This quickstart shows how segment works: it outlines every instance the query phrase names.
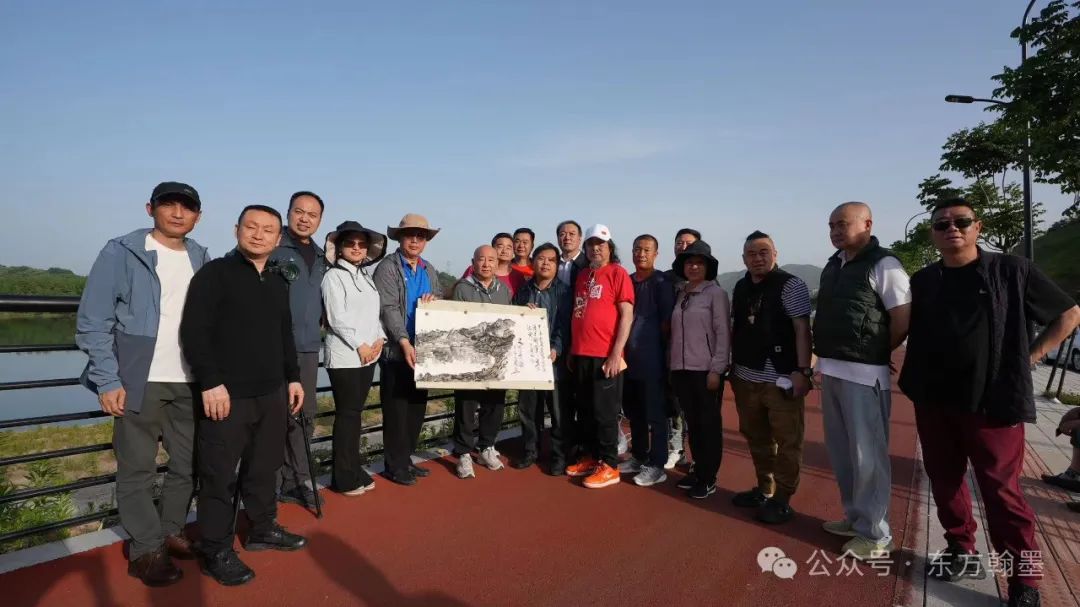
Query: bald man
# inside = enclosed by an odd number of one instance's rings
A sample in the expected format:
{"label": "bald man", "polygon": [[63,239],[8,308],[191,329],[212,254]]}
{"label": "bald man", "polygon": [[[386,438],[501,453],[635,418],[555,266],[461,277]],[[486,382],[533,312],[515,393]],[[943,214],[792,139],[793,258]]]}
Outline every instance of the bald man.
{"label": "bald man", "polygon": [[[458,477],[463,479],[475,477],[472,455],[473,451],[479,451],[480,462],[492,471],[504,468],[500,455],[495,448],[495,443],[502,420],[505,406],[505,390],[456,390],[455,395],[455,424],[453,436],[454,450],[459,459],[457,470]],[[494,275],[499,262],[494,247],[486,245],[475,248],[470,273],[455,284],[451,300],[464,302],[511,305],[511,290]]]}
{"label": "bald man", "polygon": [[872,236],[873,217],[869,206],[861,202],[847,202],[837,207],[829,217],[830,242],[838,249],[822,272],[816,315],[813,330],[814,352],[818,357],[818,371],[824,376],[822,401],[826,446],[838,481],[845,519],[824,523],[825,531],[849,538],[840,551],[845,555],[862,560],[878,557],[894,550],[888,518],[891,481],[888,439],[890,408],[890,353],[907,338],[911,299],[909,279],[898,259]]}

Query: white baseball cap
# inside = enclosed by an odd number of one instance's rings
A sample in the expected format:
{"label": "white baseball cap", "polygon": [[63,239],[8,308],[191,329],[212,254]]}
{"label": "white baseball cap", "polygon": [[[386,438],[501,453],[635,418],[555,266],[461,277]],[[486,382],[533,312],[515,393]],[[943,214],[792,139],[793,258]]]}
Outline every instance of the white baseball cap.
{"label": "white baseball cap", "polygon": [[583,241],[588,241],[589,239],[596,238],[606,242],[611,240],[611,233],[608,227],[602,224],[596,224],[586,229]]}

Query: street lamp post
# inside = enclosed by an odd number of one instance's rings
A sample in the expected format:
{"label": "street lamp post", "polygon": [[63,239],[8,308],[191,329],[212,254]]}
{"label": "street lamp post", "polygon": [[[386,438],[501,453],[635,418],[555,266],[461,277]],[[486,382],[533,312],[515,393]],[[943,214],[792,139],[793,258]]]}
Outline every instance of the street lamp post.
{"label": "street lamp post", "polygon": [[906,242],[910,239],[909,229],[910,223],[916,218],[922,215],[933,212],[930,210],[924,210],[914,215],[906,222],[904,230],[904,241]]}
{"label": "street lamp post", "polygon": [[[1025,137],[1024,156],[1022,165],[1023,185],[1024,231],[1024,256],[1030,260],[1034,261],[1033,238],[1033,223],[1031,189],[1030,162],[1030,123],[1025,130]],[[969,104],[977,102],[993,105],[1008,106],[1013,102],[990,98],[978,98],[966,95],[960,95],[950,94],[945,97],[945,102]]]}
{"label": "street lamp post", "polygon": [[[1024,155],[1022,166],[1024,222],[1024,256],[1030,260],[1034,261],[1033,236],[1033,217],[1031,187],[1030,157],[1031,133],[1030,121],[1026,121]],[[1009,105],[1009,102],[999,100],[974,98],[969,96],[953,95],[947,95],[946,102],[963,103],[981,102],[1000,105]],[[1037,0],[1030,0],[1023,14],[1021,30],[1026,29],[1030,13]],[[1021,58],[1020,65],[1023,66],[1027,59],[1027,43],[1023,33],[1019,36],[1021,47]]]}
{"label": "street lamp post", "polygon": [[[1024,238],[1025,256],[1030,260],[1034,261],[1033,238],[1033,215],[1031,193],[1030,152],[1031,140],[1030,136],[1031,132],[1030,120],[1027,120],[1025,126],[1025,139],[1023,173],[1023,197],[1025,224]],[[1027,25],[1029,14],[1037,0],[1030,0],[1023,15],[1020,39],[1021,45],[1021,68],[1027,59],[1027,44],[1023,32]]]}

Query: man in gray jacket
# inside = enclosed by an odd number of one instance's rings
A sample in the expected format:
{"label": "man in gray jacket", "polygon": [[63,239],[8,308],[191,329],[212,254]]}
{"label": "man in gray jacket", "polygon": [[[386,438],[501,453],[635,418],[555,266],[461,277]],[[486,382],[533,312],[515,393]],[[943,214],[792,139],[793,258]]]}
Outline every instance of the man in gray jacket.
{"label": "man in gray jacket", "polygon": [[[153,218],[154,228],[135,231],[109,241],[99,254],[89,274],[79,307],[75,342],[89,357],[80,382],[97,394],[102,410],[113,416],[113,446],[117,463],[116,492],[121,524],[131,537],[128,573],[149,586],[164,586],[180,581],[183,572],[172,563],[171,557],[193,559],[191,547],[183,532],[193,490],[193,450],[195,401],[199,391],[191,389],[194,378],[179,345],[179,327],[189,283],[194,273],[210,259],[206,249],[187,237],[201,217],[201,201],[195,189],[185,184],[165,181],[154,189],[145,211]],[[153,501],[159,435],[170,459],[158,509]]]}
{"label": "man in gray jacket", "polygon": [[413,370],[416,364],[415,339],[415,323],[417,304],[435,299],[439,283],[437,269],[421,257],[427,244],[440,230],[431,228],[425,216],[410,213],[404,216],[397,227],[387,227],[387,237],[399,242],[399,249],[382,260],[376,269],[373,278],[380,297],[380,316],[387,339],[380,362],[380,382],[383,418],[384,474],[388,480],[407,486],[415,485],[417,477],[427,476],[430,471],[412,463],[411,456],[416,450],[427,407],[427,391],[416,388]]}
{"label": "man in gray jacket", "polygon": [[[480,463],[494,471],[504,467],[499,454],[494,445],[501,425],[505,403],[506,390],[455,390],[455,420],[453,437],[455,454],[459,456],[457,475],[463,479],[475,476],[471,454],[473,450],[479,450]],[[511,305],[511,295],[508,287],[494,276],[499,261],[493,246],[481,246],[476,249],[473,256],[471,273],[457,282],[452,293],[453,301]]]}
{"label": "man in gray jacket", "polygon": [[[323,250],[312,239],[320,225],[325,205],[318,195],[305,190],[291,195],[287,217],[288,223],[278,246],[270,256],[270,263],[279,265],[289,283],[289,296],[293,331],[304,395],[302,412],[309,440],[314,430],[314,418],[317,411],[316,392],[318,377],[319,353],[322,348],[321,336],[322,304],[321,282],[328,267]],[[315,506],[314,480],[310,478],[303,434],[300,425],[289,415],[285,447],[284,463],[279,471],[279,500],[311,508]]]}

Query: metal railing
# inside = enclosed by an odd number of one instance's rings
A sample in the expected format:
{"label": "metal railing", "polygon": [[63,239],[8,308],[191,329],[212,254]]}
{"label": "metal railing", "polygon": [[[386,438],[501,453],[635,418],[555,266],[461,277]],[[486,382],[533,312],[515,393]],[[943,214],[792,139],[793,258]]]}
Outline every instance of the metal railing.
{"label": "metal railing", "polygon": [[[1073,361],[1073,357],[1074,345],[1078,334],[1080,330],[1074,330],[1072,334],[1060,344],[1047,383],[1044,394],[1050,396],[1055,377],[1060,367],[1060,374],[1056,391],[1052,397],[1060,401],[1064,385],[1065,377],[1070,365]],[[1080,367],[1075,370],[1080,372]]]}
{"label": "metal railing", "polygon": [[[0,295],[0,312],[33,313],[76,313],[79,302],[79,297],[56,297]],[[0,495],[0,506],[35,498],[61,494],[81,489],[112,484],[116,479],[115,473],[84,478],[54,486],[26,488]],[[79,515],[63,520],[0,534],[0,545],[28,537],[116,517],[119,509],[111,509]],[[112,450],[111,442],[22,454],[0,458],[0,468],[15,465]],[[0,420],[0,431],[50,424],[111,417],[100,409],[83,412]],[[0,382],[0,392],[7,391],[79,385],[78,377],[45,380]],[[78,350],[74,344],[59,345],[34,345],[0,346],[0,354],[65,351]],[[424,416],[424,425],[453,418],[453,411]],[[383,425],[379,423],[361,429],[362,436],[383,431]],[[434,394],[429,390],[428,402],[452,397],[452,392]],[[311,445],[332,441],[333,434],[312,438]],[[337,413],[334,409],[316,412],[315,418],[331,417]],[[444,439],[443,435],[428,438],[423,445],[428,446]],[[383,448],[362,451],[368,457],[382,454]],[[332,464],[332,456],[319,461],[318,466],[324,467]],[[365,406],[364,411],[383,409],[380,403]],[[318,386],[315,392],[323,393],[331,390],[330,386]],[[502,423],[503,428],[516,425],[516,420]],[[158,474],[167,471],[167,464],[157,467]],[[507,407],[517,405],[516,401],[507,403]],[[381,382],[375,381],[371,386],[376,387]]]}

